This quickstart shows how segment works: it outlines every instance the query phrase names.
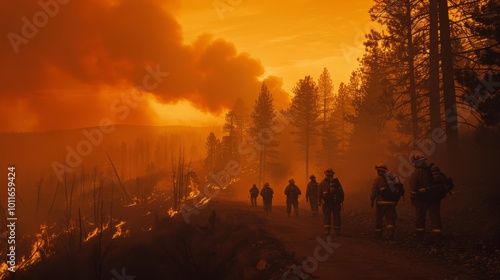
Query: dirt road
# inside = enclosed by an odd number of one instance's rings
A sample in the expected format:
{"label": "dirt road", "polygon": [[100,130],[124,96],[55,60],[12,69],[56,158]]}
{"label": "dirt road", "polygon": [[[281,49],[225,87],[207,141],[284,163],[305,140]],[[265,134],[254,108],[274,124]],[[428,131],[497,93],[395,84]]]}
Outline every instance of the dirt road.
{"label": "dirt road", "polygon": [[[254,215],[262,216],[265,220],[265,228],[283,243],[289,251],[294,252],[295,258],[302,267],[302,271],[311,272],[312,276],[308,279],[451,279],[476,279],[463,270],[446,264],[445,260],[437,262],[433,260],[416,256],[408,251],[393,246],[398,242],[378,241],[372,238],[372,232],[366,232],[366,227],[360,226],[360,221],[368,218],[355,215],[351,209],[347,209],[343,212],[342,235],[338,237],[333,237],[329,242],[322,231],[322,216],[313,217],[304,202],[300,207],[300,217],[287,217],[284,206],[274,206],[271,215],[265,215],[262,206],[253,207],[243,201],[237,202],[221,199],[220,203],[246,210]],[[291,275],[287,279],[305,279],[306,275],[301,278],[298,268],[294,273],[296,278]]]}

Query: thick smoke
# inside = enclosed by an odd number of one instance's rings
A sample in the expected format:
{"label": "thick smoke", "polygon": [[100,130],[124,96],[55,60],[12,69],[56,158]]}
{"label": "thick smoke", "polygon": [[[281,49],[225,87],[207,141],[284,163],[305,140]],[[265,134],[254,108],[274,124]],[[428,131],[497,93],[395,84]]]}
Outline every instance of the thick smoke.
{"label": "thick smoke", "polygon": [[[186,99],[201,110],[217,115],[227,108],[231,108],[238,96],[251,106],[259,91],[264,69],[260,62],[248,54],[239,53],[233,44],[222,39],[216,39],[206,34],[202,35],[192,44],[187,44],[183,41],[182,28],[174,17],[180,6],[179,1],[161,1],[157,0],[71,1],[67,0],[15,1],[8,0],[0,2],[0,33],[4,38],[0,46],[0,57],[2,72],[0,76],[0,102],[7,108],[0,113],[0,126],[4,131],[27,127],[37,130],[97,125],[100,119],[113,116],[112,103],[130,93],[133,87],[143,85],[144,77],[149,74],[147,67],[169,75],[149,90],[160,102],[171,103]],[[128,115],[126,121],[115,116],[114,120],[126,123],[147,123],[150,114],[145,101]],[[276,90],[275,102],[283,106],[287,101],[287,95],[280,87],[278,78],[270,78]]]}

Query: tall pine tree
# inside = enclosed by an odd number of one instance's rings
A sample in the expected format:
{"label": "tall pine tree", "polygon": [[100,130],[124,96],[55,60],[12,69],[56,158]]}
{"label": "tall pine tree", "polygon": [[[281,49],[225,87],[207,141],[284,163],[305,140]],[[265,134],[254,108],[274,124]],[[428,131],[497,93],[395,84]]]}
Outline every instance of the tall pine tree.
{"label": "tall pine tree", "polygon": [[319,163],[322,167],[331,165],[331,161],[335,156],[337,149],[337,139],[335,131],[335,123],[333,119],[333,115],[334,101],[332,80],[329,71],[325,68],[324,68],[318,79],[318,89],[320,97],[321,109],[321,119],[322,123],[321,128],[321,139],[322,149],[318,153]]}
{"label": "tall pine tree", "polygon": [[302,147],[305,154],[305,178],[309,177],[309,165],[311,148],[315,142],[316,138],[318,135],[318,129],[321,124],[320,98],[317,85],[316,84],[311,76],[307,76],[303,79],[300,79],[293,90],[294,96],[289,111],[291,118],[291,122],[296,128],[295,134],[297,134],[297,141]]}
{"label": "tall pine tree", "polygon": [[258,178],[259,186],[261,186],[265,180],[265,175],[268,163],[268,155],[273,153],[272,147],[276,146],[273,133],[271,129],[275,124],[276,120],[275,121],[276,114],[273,102],[273,98],[265,82],[263,82],[258,98],[255,102],[254,109],[251,116],[253,122],[250,128],[250,135],[256,142],[260,148],[258,152],[258,164],[259,168],[258,173]]}

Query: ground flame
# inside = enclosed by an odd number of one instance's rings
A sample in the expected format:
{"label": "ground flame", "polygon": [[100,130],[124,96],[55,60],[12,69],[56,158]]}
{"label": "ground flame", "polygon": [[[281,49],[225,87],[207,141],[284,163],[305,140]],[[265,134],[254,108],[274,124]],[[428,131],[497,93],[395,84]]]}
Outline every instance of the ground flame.
{"label": "ground flame", "polygon": [[[120,236],[124,235],[124,233],[122,230],[122,226],[126,224],[126,222],[124,221],[120,221],[120,223],[119,223],[115,226],[116,228],[116,232],[113,234],[112,239],[114,239],[120,237]],[[127,232],[126,230],[125,234],[126,233]]]}
{"label": "ground flame", "polygon": [[172,209],[174,208],[170,208],[167,212],[170,217],[172,217],[178,213],[180,212],[177,210]]}

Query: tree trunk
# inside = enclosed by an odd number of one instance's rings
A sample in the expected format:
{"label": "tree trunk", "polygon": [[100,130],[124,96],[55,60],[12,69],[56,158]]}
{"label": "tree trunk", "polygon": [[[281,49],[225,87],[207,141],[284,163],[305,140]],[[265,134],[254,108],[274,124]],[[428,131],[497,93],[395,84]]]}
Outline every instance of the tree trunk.
{"label": "tree trunk", "polygon": [[429,90],[429,96],[430,124],[430,130],[429,135],[432,135],[432,132],[440,128],[441,117],[440,106],[440,93],[439,84],[440,80],[439,73],[439,37],[438,31],[439,27],[438,20],[438,0],[430,0],[430,52],[429,56],[430,62],[430,71],[429,75],[430,79]]}
{"label": "tree trunk", "polygon": [[344,155],[345,148],[344,145],[345,141],[344,141],[345,133],[345,129],[344,110],[344,102],[345,104],[344,96],[344,92],[341,96],[341,102],[340,106],[341,110],[341,152],[342,158]]}
{"label": "tree trunk", "polygon": [[306,179],[309,173],[309,147],[310,137],[310,133],[308,130],[306,133],[306,143],[305,147],[306,151],[306,160],[305,162],[306,166],[305,170],[306,174]]}
{"label": "tree trunk", "polygon": [[263,146],[265,145],[261,144],[259,154],[259,186],[262,186],[263,182],[262,176],[263,170]]}
{"label": "tree trunk", "polygon": [[262,173],[262,181],[265,182],[266,166],[266,147],[264,144],[263,151],[263,156]]}
{"label": "tree trunk", "polygon": [[323,126],[324,130],[326,128],[327,120],[327,101],[328,103],[327,94],[326,92],[322,93],[324,94],[323,101]]}
{"label": "tree trunk", "polygon": [[406,0],[406,13],[407,33],[408,55],[408,63],[409,85],[409,92],[411,100],[411,110],[412,126],[413,138],[414,146],[419,137],[418,116],[418,111],[417,98],[415,78],[414,59],[414,51],[412,29],[411,0]]}
{"label": "tree trunk", "polygon": [[439,21],[441,45],[442,69],[443,80],[444,102],[446,129],[447,140],[446,144],[448,157],[451,163],[455,161],[453,159],[458,152],[459,139],[457,118],[456,97],[454,82],[453,60],[452,53],[448,5],[447,0],[439,0]]}

